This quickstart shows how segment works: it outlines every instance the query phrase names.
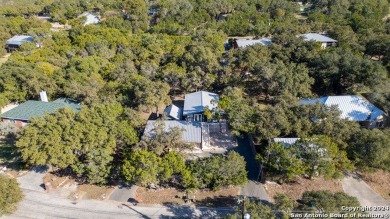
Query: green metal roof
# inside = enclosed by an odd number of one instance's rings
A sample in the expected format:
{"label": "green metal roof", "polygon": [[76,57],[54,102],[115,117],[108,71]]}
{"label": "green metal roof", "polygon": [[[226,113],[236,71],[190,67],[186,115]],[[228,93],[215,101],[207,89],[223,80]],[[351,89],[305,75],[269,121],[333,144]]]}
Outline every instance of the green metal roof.
{"label": "green metal roof", "polygon": [[34,117],[42,116],[48,113],[52,113],[56,111],[61,108],[65,108],[68,107],[76,112],[80,111],[81,107],[77,102],[71,99],[64,98],[60,98],[52,102],[46,102],[31,100],[27,101],[12,109],[2,114],[1,117],[2,118],[27,121]]}

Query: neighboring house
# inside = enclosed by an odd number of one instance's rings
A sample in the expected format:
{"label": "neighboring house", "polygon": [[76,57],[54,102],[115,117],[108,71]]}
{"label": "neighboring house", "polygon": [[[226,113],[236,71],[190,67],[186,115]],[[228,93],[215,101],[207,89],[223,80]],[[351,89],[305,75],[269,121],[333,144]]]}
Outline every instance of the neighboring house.
{"label": "neighboring house", "polygon": [[9,53],[14,51],[20,48],[21,45],[26,42],[34,42],[34,38],[32,36],[24,35],[16,35],[6,41],[6,45],[5,48]]}
{"label": "neighboring house", "polygon": [[235,40],[234,44],[234,48],[244,48],[250,46],[252,46],[258,44],[265,46],[268,46],[272,44],[272,43],[271,39],[267,38],[262,38],[260,39],[249,39],[251,40],[239,39]]}
{"label": "neighboring house", "polygon": [[79,17],[86,17],[86,19],[83,23],[84,26],[92,24],[96,24],[100,22],[100,21],[99,17],[95,15],[88,12],[86,12],[82,13]]}
{"label": "neighboring house", "polygon": [[[183,131],[182,132],[182,139],[184,142],[193,144],[201,148],[208,145],[209,144],[203,136],[203,133],[208,130],[203,127],[201,122],[191,121],[164,120],[166,121],[163,121],[165,125],[165,131],[169,131],[172,128],[178,128]],[[154,131],[156,120],[149,120],[146,125],[144,132],[144,136],[148,136],[149,138],[153,139],[155,134]]]}
{"label": "neighboring house", "polygon": [[216,19],[219,21],[224,21],[228,19],[226,18],[232,14],[222,13],[218,15]]}
{"label": "neighboring house", "polygon": [[316,33],[308,33],[306,34],[302,34],[298,36],[305,38],[303,39],[306,41],[312,41],[317,42],[321,44],[321,48],[324,49],[330,46],[335,47],[338,41],[331,38],[324,35],[323,35]]}
{"label": "neighboring house", "polygon": [[383,127],[384,112],[369,102],[365,99],[359,96],[355,95],[348,95],[346,96],[328,96],[319,98],[311,99],[304,99],[299,102],[300,104],[307,105],[319,103],[325,105],[329,107],[332,106],[336,106],[341,112],[340,118],[358,122],[362,125],[369,128],[379,127]]}
{"label": "neighboring house", "polygon": [[[276,143],[281,143],[284,147],[288,147],[293,145],[297,143],[300,139],[301,138],[275,138],[272,140]],[[326,148],[322,148],[318,147],[318,145],[313,144],[309,144],[308,147],[306,147],[305,146],[304,151],[317,151],[323,159],[328,159],[324,156],[326,156],[327,149]]]}
{"label": "neighboring house", "polygon": [[15,124],[18,128],[25,126],[31,119],[36,117],[43,116],[48,113],[53,113],[59,109],[67,107],[77,112],[81,110],[81,105],[75,101],[71,99],[65,98],[60,98],[52,102],[48,102],[32,100],[27,101],[10,110],[6,112],[1,115],[2,122]]}
{"label": "neighboring house", "polygon": [[183,112],[183,119],[190,121],[204,121],[205,119],[203,116],[206,107],[211,110],[215,109],[217,107],[219,99],[219,95],[214,93],[203,91],[187,94],[185,96]]}
{"label": "neighboring house", "polygon": [[299,138],[274,138],[273,141],[277,143],[282,143],[284,147],[293,145],[299,140],[301,139]]}

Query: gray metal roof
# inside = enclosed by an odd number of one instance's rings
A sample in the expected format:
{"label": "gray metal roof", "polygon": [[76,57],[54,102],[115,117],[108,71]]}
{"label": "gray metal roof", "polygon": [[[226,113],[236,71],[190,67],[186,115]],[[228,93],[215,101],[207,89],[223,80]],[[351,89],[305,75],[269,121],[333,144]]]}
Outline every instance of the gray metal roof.
{"label": "gray metal roof", "polygon": [[86,17],[86,21],[84,21],[83,25],[85,25],[96,24],[100,22],[99,16],[98,18],[96,15],[95,15],[88,12],[86,12],[82,13],[79,17]]}
{"label": "gray metal roof", "polygon": [[300,35],[300,36],[304,37],[305,41],[314,41],[323,43],[332,42],[337,42],[337,40],[335,40],[329,37],[316,33],[306,33],[308,34],[304,34]]}
{"label": "gray metal roof", "polygon": [[[169,131],[171,128],[175,128],[175,127],[180,129],[183,130],[182,135],[182,140],[188,143],[201,143],[202,141],[202,135],[201,122],[185,121],[169,120],[165,120],[167,121],[163,121],[165,125],[165,131]],[[149,136],[147,137],[153,138],[155,134],[154,131],[154,126],[157,121],[155,120],[149,120],[146,125],[144,132],[144,136]]]}
{"label": "gray metal roof", "polygon": [[285,146],[289,146],[294,144],[299,140],[301,139],[299,138],[274,138],[273,141],[277,143],[279,142],[283,144]]}
{"label": "gray metal roof", "polygon": [[19,46],[25,42],[33,42],[34,40],[35,39],[31,36],[25,35],[16,35],[14,36],[8,40],[6,41],[6,45],[17,45]]}
{"label": "gray metal roof", "polygon": [[182,116],[182,113],[183,109],[172,104],[173,105],[168,106],[164,111],[165,114],[166,112],[166,115],[173,118],[177,120],[180,120]]}
{"label": "gray metal roof", "polygon": [[384,114],[384,112],[369,102],[365,99],[359,96],[355,95],[349,95],[347,96],[329,96],[320,98],[312,99],[305,99],[300,101],[300,104],[314,104],[318,102],[327,106],[336,106],[341,112],[341,119],[347,119],[353,121],[374,121],[380,116]]}
{"label": "gray metal roof", "polygon": [[208,92],[204,91],[200,91],[194,93],[186,94],[184,104],[183,115],[186,115],[195,113],[199,113],[203,112],[206,106],[211,110],[217,107],[217,102],[219,101],[219,97],[218,94]]}
{"label": "gray metal roof", "polygon": [[244,48],[248,46],[252,46],[258,44],[264,45],[266,46],[271,45],[272,42],[271,39],[267,38],[263,38],[261,39],[255,39],[249,40],[241,39],[236,40],[237,46],[240,48]]}

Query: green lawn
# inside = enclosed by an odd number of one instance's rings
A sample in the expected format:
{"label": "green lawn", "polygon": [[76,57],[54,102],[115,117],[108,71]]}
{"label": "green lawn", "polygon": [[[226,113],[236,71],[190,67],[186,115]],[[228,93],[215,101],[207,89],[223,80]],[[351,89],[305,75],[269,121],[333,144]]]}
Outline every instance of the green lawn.
{"label": "green lawn", "polygon": [[15,146],[13,145],[12,140],[4,137],[0,136],[0,166],[7,166],[7,168],[19,169],[20,165],[21,167],[21,162],[20,155],[17,151]]}

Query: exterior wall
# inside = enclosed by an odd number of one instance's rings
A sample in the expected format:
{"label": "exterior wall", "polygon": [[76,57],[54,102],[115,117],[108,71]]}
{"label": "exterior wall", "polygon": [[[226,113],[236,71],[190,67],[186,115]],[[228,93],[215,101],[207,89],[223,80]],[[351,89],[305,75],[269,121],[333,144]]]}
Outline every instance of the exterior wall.
{"label": "exterior wall", "polygon": [[[189,114],[185,116],[184,115],[184,120],[190,121],[198,121],[203,122],[205,120],[202,112],[198,112],[200,113]],[[201,120],[195,120],[196,118],[196,117],[199,118],[199,117],[196,116],[199,115],[200,115],[201,118],[199,119]]]}
{"label": "exterior wall", "polygon": [[335,47],[336,45],[337,44],[333,42],[329,43],[326,42],[322,43],[321,44],[321,48],[324,49],[328,47]]}
{"label": "exterior wall", "polygon": [[15,124],[16,127],[21,128],[28,124],[28,122],[27,121],[19,120],[12,120],[4,118],[2,118],[2,122],[6,123]]}

